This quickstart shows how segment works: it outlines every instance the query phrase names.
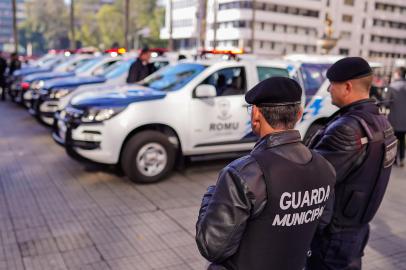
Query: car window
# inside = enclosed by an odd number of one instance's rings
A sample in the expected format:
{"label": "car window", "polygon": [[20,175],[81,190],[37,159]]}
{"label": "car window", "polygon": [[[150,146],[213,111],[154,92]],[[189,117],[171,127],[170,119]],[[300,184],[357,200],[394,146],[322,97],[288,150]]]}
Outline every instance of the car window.
{"label": "car window", "polygon": [[124,74],[128,74],[128,72],[132,63],[134,62],[134,58],[130,60],[122,61],[114,64],[107,68],[104,75],[106,78],[107,79],[112,79],[120,76]]}
{"label": "car window", "polygon": [[115,61],[110,61],[103,64],[99,67],[95,69],[92,73],[92,75],[99,76],[104,74],[107,69],[118,61],[119,60],[113,60]]}
{"label": "car window", "polygon": [[172,91],[180,89],[194,78],[204,70],[206,66],[200,64],[190,63],[179,63],[179,64],[167,66],[144,79],[140,84],[151,88],[156,90],[165,91]]}
{"label": "car window", "polygon": [[306,96],[310,96],[315,94],[319,88],[326,78],[326,73],[327,69],[332,65],[328,64],[303,64],[301,68],[302,74],[302,79],[303,79]]}
{"label": "car window", "polygon": [[154,70],[158,70],[161,69],[161,68],[166,66],[170,64],[169,63],[168,61],[155,61],[157,62],[153,62]]}
{"label": "car window", "polygon": [[207,84],[212,85],[216,88],[217,96],[243,95],[246,90],[246,80],[245,71],[243,67],[236,67],[232,68],[228,68],[220,70],[214,73],[206,79],[204,80],[202,84]]}
{"label": "car window", "polygon": [[262,66],[258,66],[257,69],[259,81],[262,81],[268,78],[279,76],[285,77],[289,77],[289,74],[287,69],[271,67]]}
{"label": "car window", "polygon": [[89,58],[84,59],[78,60],[78,61],[73,63],[68,69],[68,71],[72,71],[88,62],[88,61],[92,60]]}
{"label": "car window", "polygon": [[102,61],[102,58],[95,58],[88,61],[84,64],[79,66],[75,69],[75,72],[79,74],[87,71],[95,65],[101,61]]}

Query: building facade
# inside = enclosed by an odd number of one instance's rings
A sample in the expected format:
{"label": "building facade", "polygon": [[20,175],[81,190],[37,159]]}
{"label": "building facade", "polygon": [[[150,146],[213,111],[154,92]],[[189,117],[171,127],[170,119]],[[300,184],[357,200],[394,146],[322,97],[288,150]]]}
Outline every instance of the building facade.
{"label": "building facade", "polygon": [[[13,43],[13,27],[12,4],[12,0],[0,0],[0,49],[2,49],[5,44],[9,44]],[[23,21],[26,16],[25,9],[24,0],[17,0],[17,22]]]}
{"label": "building facade", "polygon": [[[292,53],[323,53],[322,49],[317,42],[326,31],[326,20],[327,16],[332,19],[333,37],[337,39],[337,44],[330,52],[331,54],[352,55],[358,55],[375,60],[406,58],[406,1],[402,0],[297,0],[293,1],[279,0],[258,0],[244,1],[222,0],[208,0],[203,21],[205,28],[204,46],[208,48],[229,49],[242,48],[246,51],[261,55],[277,56]],[[175,49],[193,48],[196,43],[200,26],[197,16],[199,12],[199,0],[172,0],[172,37],[176,44]],[[169,38],[170,12],[170,0],[166,4],[167,13],[164,27],[161,31],[161,37],[165,39]]]}

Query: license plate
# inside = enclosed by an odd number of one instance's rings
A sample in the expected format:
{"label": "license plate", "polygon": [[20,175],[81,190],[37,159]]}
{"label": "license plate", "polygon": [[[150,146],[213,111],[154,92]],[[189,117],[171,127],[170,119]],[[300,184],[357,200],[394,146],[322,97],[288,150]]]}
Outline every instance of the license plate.
{"label": "license plate", "polygon": [[67,131],[65,123],[61,120],[58,120],[57,124],[58,128],[58,134],[60,138],[63,141],[61,142],[65,142],[66,138],[66,131]]}

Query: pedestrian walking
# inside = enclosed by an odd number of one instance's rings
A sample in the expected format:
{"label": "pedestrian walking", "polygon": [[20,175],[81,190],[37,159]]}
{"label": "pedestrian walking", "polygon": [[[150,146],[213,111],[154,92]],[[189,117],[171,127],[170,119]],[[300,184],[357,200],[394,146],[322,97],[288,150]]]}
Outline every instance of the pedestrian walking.
{"label": "pedestrian walking", "polygon": [[308,261],[308,270],[361,269],[361,260],[369,235],[369,223],[377,212],[383,198],[389,179],[392,165],[395,161],[397,144],[393,129],[385,116],[379,113],[379,109],[374,100],[369,98],[372,81],[372,70],[367,62],[359,57],[348,57],[338,61],[330,67],[326,74],[330,84],[329,90],[333,104],[341,108],[328,119],[326,127],[315,134],[309,144],[310,148],[321,154],[334,166],[337,176],[335,188],[335,199],[328,202],[312,244],[312,255]]}
{"label": "pedestrian walking", "polygon": [[389,103],[390,112],[388,118],[395,131],[395,135],[398,140],[398,151],[397,158],[395,164],[401,167],[404,167],[405,151],[406,117],[406,69],[402,67],[396,68],[392,76],[393,80],[388,89],[387,99]]}
{"label": "pedestrian walking", "polygon": [[151,56],[151,54],[148,48],[143,48],[135,62],[131,65],[127,79],[127,83],[134,83],[138,82],[142,80],[154,72],[153,66],[149,63]]}
{"label": "pedestrian walking", "polygon": [[302,116],[301,98],[302,90],[299,84],[292,79],[281,77],[273,77],[260,82],[246,94],[245,99],[249,106],[252,129],[260,138],[251,153],[230,163],[221,171],[216,186],[210,186],[203,198],[196,227],[196,241],[201,254],[211,262],[209,269],[275,270],[301,270],[305,265],[311,241],[326,202],[332,193],[335,180],[334,168],[320,155],[310,150],[301,143],[301,137],[298,131],[293,129],[296,123]]}
{"label": "pedestrian walking", "polygon": [[1,50],[0,53],[0,81],[1,99],[4,101],[6,98],[6,83],[5,74],[7,67],[7,62],[5,58],[3,57],[2,52]]}

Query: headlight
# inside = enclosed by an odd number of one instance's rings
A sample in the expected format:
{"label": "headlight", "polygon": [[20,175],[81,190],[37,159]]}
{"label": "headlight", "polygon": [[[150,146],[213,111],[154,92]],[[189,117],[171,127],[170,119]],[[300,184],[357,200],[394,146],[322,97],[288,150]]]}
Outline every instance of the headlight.
{"label": "headlight", "polygon": [[31,84],[31,88],[34,90],[38,90],[41,89],[44,85],[44,81],[42,80],[38,80],[40,81],[35,81]]}
{"label": "headlight", "polygon": [[126,107],[112,107],[108,108],[92,108],[88,110],[88,112],[80,119],[84,122],[101,122],[109,119],[123,111]]}
{"label": "headlight", "polygon": [[65,96],[71,92],[73,90],[71,89],[54,89],[56,90],[52,90],[50,94],[50,98],[55,99],[59,99]]}

